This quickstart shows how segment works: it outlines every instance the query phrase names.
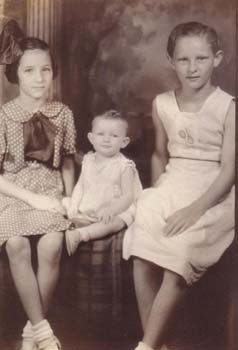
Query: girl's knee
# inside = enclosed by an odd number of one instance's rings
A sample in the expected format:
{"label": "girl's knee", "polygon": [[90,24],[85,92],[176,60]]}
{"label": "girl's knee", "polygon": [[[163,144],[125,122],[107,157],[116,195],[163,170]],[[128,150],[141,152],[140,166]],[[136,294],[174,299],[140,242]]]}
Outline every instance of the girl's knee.
{"label": "girl's knee", "polygon": [[20,259],[22,261],[25,257],[25,259],[29,259],[31,255],[31,251],[30,244],[28,239],[24,237],[13,237],[9,239],[6,244],[6,251],[8,256],[10,260]]}
{"label": "girl's knee", "polygon": [[153,264],[148,261],[138,258],[134,258],[133,261],[133,266],[134,272],[140,272],[145,274],[149,274],[154,271],[155,268]]}
{"label": "girl's knee", "polygon": [[45,234],[47,235],[42,236],[38,243],[37,249],[38,255],[39,258],[43,258],[46,262],[52,263],[56,262],[56,263],[60,260],[62,251],[63,243],[63,233],[59,232],[54,232],[56,233]]}
{"label": "girl's knee", "polygon": [[186,288],[187,286],[187,285],[183,277],[172,271],[168,270],[164,270],[164,276],[163,281],[172,286],[170,287],[172,288],[176,288],[174,287],[182,288]]}

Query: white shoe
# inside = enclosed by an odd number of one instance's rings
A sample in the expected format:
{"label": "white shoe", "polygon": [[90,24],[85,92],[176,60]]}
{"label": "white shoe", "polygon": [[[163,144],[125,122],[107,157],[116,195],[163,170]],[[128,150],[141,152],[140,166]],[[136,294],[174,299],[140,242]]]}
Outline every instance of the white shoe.
{"label": "white shoe", "polygon": [[41,350],[62,350],[61,345],[58,339],[54,335],[51,339],[43,341],[39,344],[38,345],[38,349]]}
{"label": "white shoe", "polygon": [[25,339],[23,338],[21,345],[19,349],[20,350],[37,350],[37,346],[33,339],[32,340],[28,339]]}

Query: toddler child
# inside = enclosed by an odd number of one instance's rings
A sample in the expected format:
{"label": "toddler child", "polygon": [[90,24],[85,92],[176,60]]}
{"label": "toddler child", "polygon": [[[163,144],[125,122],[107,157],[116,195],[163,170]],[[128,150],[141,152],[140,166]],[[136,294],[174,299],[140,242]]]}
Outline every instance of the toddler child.
{"label": "toddler child", "polygon": [[76,226],[76,228],[67,230],[66,235],[66,244],[69,255],[73,254],[76,250],[80,242],[103,237],[113,232],[117,232],[127,225],[128,226],[132,223],[134,215],[134,203],[142,189],[137,170],[133,161],[126,158],[120,151],[127,146],[130,140],[127,134],[128,124],[121,114],[115,111],[111,110],[97,116],[92,120],[92,131],[88,133],[88,138],[94,149],[94,152],[90,152],[84,156],[81,174],[75,187],[71,198],[64,198],[63,203],[66,208],[69,217]]}

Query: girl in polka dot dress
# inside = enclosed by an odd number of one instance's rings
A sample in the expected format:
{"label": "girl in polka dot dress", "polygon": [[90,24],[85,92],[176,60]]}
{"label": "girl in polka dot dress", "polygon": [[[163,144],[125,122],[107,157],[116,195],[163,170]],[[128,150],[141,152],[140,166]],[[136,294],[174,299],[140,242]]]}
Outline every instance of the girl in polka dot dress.
{"label": "girl in polka dot dress", "polygon": [[[166,339],[167,331],[176,309],[190,286],[201,278],[210,266],[216,263],[232,242],[234,235],[234,189],[235,157],[235,109],[233,97],[211,83],[213,70],[220,64],[223,55],[217,35],[214,29],[197,22],[181,23],[173,29],[168,41],[167,51],[169,62],[176,73],[180,83],[177,90],[163,93],[156,97],[153,104],[153,119],[155,130],[155,149],[152,160],[153,187],[144,191],[138,200],[135,221],[125,234],[124,247],[124,258],[133,257],[135,287],[144,334],[136,349],[141,350],[162,349]],[[161,281],[159,271],[163,272]]]}
{"label": "girl in polka dot dress", "polygon": [[[13,279],[23,307],[29,320],[23,330],[21,350],[31,350],[35,349],[54,350],[60,349],[60,343],[55,336],[49,323],[45,318],[58,277],[63,238],[63,233],[69,226],[69,222],[65,219],[63,208],[61,204],[62,194],[70,195],[73,189],[74,173],[73,155],[75,151],[75,128],[71,111],[62,102],[48,101],[48,94],[52,81],[56,74],[56,67],[48,46],[45,42],[37,38],[28,38],[24,36],[20,29],[14,21],[10,21],[4,28],[0,38],[1,52],[0,60],[1,64],[6,64],[6,77],[12,83],[18,84],[20,94],[14,99],[2,106],[0,110],[0,246],[5,247],[8,258]],[[33,270],[31,260],[31,249],[30,238],[37,235],[37,253],[38,265],[37,274]]]}

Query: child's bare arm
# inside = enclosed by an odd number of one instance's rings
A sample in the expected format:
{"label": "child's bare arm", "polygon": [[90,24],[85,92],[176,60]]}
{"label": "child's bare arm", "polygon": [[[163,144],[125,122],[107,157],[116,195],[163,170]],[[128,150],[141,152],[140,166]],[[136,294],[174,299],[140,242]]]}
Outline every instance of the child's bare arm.
{"label": "child's bare arm", "polygon": [[195,201],[191,205],[176,212],[167,219],[167,224],[165,228],[165,235],[172,235],[180,233],[192,225],[210,208],[216,205],[230,190],[234,183],[235,175],[235,104],[232,102],[227,114],[225,125],[221,161],[221,170],[218,176],[205,193]]}
{"label": "child's bare arm", "polygon": [[168,163],[168,154],[167,145],[168,141],[166,132],[159,116],[157,112],[155,100],[153,101],[152,110],[152,117],[154,126],[155,138],[155,147],[151,160],[151,183],[154,184],[158,179],[163,172],[164,172],[166,164]]}
{"label": "child's bare arm", "polygon": [[78,207],[83,195],[83,184],[82,175],[80,175],[78,180],[73,190],[72,195],[67,206],[67,214],[69,218],[72,218],[76,216],[78,212]]}
{"label": "child's bare arm", "polygon": [[75,179],[75,170],[74,161],[72,157],[64,157],[62,167],[62,174],[65,190],[65,194],[66,196],[70,196],[72,193],[74,185]]}
{"label": "child's bare arm", "polygon": [[19,187],[19,186],[0,175],[0,193],[10,197],[13,197],[20,200],[25,202],[31,206],[32,207],[39,210],[46,210],[54,212],[59,212],[63,214],[64,214],[64,210],[62,206],[60,201],[56,198],[41,194],[38,194],[23,188]]}
{"label": "child's bare arm", "polygon": [[208,189],[193,205],[198,207],[204,212],[218,203],[220,199],[229,192],[234,183],[235,175],[235,105],[233,101],[226,116],[225,128],[222,151],[221,160],[221,171],[216,179]]}

